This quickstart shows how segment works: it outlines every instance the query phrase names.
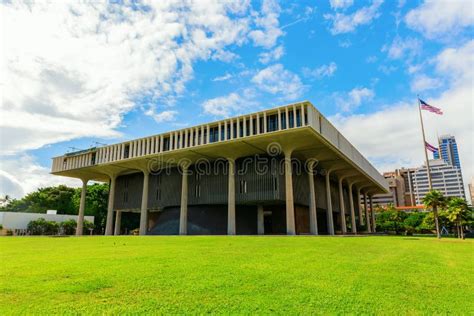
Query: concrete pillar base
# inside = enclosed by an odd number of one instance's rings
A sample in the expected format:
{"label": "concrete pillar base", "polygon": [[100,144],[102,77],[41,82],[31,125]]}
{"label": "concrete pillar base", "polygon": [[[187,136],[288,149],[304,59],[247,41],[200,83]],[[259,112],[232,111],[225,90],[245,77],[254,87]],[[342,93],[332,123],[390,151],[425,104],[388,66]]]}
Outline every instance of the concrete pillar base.
{"label": "concrete pillar base", "polygon": [[114,235],[119,236],[121,232],[121,211],[116,211],[115,226],[114,231]]}
{"label": "concrete pillar base", "polygon": [[257,223],[258,235],[264,235],[264,209],[262,205],[259,205],[257,211]]}
{"label": "concrete pillar base", "polygon": [[80,202],[76,231],[76,236],[80,236],[83,235],[83,230],[84,214],[85,210],[86,196],[88,179],[82,179],[82,186]]}
{"label": "concrete pillar base", "polygon": [[296,235],[295,223],[294,204],[293,191],[292,172],[291,157],[292,151],[285,151],[285,184],[286,206],[286,215],[287,235]]}

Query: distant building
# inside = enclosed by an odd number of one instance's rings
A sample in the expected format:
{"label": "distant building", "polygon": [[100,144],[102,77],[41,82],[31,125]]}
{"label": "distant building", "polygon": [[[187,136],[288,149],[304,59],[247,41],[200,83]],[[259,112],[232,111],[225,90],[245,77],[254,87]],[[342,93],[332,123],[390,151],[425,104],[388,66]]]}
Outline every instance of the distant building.
{"label": "distant building", "polygon": [[461,167],[458,150],[456,140],[454,136],[450,135],[444,135],[438,138],[439,146],[439,151],[433,153],[434,159],[442,159],[449,165],[457,167],[461,170]]}
{"label": "distant building", "polygon": [[415,198],[413,188],[413,174],[416,169],[412,168],[409,169],[403,168],[390,172],[386,172],[382,174],[387,180],[389,184],[390,193],[384,194],[380,194],[374,195],[373,200],[374,205],[385,206],[391,204],[397,207],[406,207],[415,205]]}
{"label": "distant building", "polygon": [[[465,198],[461,169],[448,163],[442,159],[437,159],[433,160],[430,160],[430,166],[432,182],[432,188],[441,192],[447,197],[458,197]],[[422,204],[422,200],[429,190],[427,171],[426,165],[425,165],[416,169],[413,174],[413,186],[416,204]]]}
{"label": "distant building", "polygon": [[471,204],[473,204],[474,202],[474,177],[473,178],[472,176],[471,181],[469,185],[468,184],[470,193],[471,200]]}

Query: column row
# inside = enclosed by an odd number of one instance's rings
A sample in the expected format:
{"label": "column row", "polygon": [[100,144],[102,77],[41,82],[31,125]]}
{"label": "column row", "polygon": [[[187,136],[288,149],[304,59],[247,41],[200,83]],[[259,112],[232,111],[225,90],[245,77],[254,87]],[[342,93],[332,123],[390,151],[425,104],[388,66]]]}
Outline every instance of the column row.
{"label": "column row", "polygon": [[[285,183],[286,217],[287,235],[296,235],[295,222],[295,215],[293,191],[293,182],[291,160],[291,150],[285,153]],[[235,159],[228,158],[228,214],[227,233],[230,235],[236,235],[236,214],[235,181],[236,166]],[[181,166],[182,170],[181,203],[180,209],[179,234],[184,235],[188,233],[187,228],[188,206],[188,166]],[[315,185],[313,172],[310,169],[308,173],[309,193],[309,219],[310,233],[314,235],[318,235],[317,214],[317,204],[315,190]],[[143,169],[143,187],[140,212],[140,234],[145,235],[147,231],[149,172]],[[335,235],[333,208],[331,194],[331,181],[330,183],[331,169],[325,174],[325,184],[327,205],[326,211],[328,234]],[[116,181],[116,175],[111,175],[110,180],[110,188],[105,235],[112,235],[113,231],[113,224],[114,210],[113,206],[115,193]],[[347,234],[346,214],[344,196],[344,177],[338,177],[339,193],[339,210],[342,234]],[[348,185],[347,187],[349,199],[351,233],[357,233],[355,211],[353,197],[353,187],[355,182],[347,181]],[[375,225],[375,216],[373,208],[371,195],[370,200],[371,218],[367,204],[367,194],[364,192],[364,206],[367,231],[370,233]],[[258,205],[258,228],[259,234],[263,232],[263,208]],[[83,213],[83,198],[85,202],[85,191],[81,197],[81,206],[79,214]],[[359,219],[362,215],[362,206],[359,202]],[[116,222],[120,220],[120,214],[116,213]],[[359,193],[359,187],[356,192]],[[361,195],[357,195],[359,199]]]}

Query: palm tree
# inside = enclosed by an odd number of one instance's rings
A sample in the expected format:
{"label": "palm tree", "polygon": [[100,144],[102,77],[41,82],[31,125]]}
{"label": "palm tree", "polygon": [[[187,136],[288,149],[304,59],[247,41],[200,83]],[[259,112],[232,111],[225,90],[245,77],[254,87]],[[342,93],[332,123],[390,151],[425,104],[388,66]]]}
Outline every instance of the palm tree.
{"label": "palm tree", "polygon": [[434,217],[436,230],[437,238],[439,239],[441,238],[439,226],[438,209],[438,208],[443,206],[445,202],[445,199],[442,193],[436,190],[430,190],[425,196],[423,199],[423,204],[424,204],[426,208],[432,208]]}
{"label": "palm tree", "polygon": [[458,197],[453,197],[455,198],[450,199],[448,203],[448,219],[456,225],[458,238],[464,239],[463,222],[466,217],[468,213],[469,209],[467,202],[463,199]]}

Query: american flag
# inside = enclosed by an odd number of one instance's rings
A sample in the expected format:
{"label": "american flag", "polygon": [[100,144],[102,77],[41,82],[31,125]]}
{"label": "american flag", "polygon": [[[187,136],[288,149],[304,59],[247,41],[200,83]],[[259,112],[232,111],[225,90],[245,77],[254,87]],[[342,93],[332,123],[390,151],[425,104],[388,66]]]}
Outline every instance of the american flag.
{"label": "american flag", "polygon": [[439,148],[435,147],[427,142],[425,142],[425,145],[426,149],[427,149],[432,152],[433,152],[433,153],[438,151],[438,149]]}
{"label": "american flag", "polygon": [[443,114],[442,110],[436,107],[432,106],[428,104],[424,101],[420,99],[419,100],[421,105],[421,109],[424,110],[430,111],[430,112],[441,115]]}

